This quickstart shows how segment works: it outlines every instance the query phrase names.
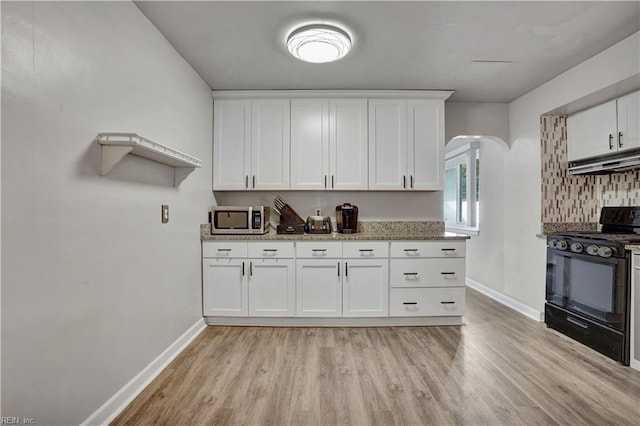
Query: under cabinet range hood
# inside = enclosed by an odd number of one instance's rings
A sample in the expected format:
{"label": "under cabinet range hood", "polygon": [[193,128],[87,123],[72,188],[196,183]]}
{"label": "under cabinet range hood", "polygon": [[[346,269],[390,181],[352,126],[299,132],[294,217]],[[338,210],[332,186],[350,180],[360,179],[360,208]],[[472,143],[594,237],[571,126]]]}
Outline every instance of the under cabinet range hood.
{"label": "under cabinet range hood", "polygon": [[569,162],[568,172],[573,175],[590,174],[607,174],[626,171],[640,168],[640,149],[635,149],[627,152],[582,160]]}

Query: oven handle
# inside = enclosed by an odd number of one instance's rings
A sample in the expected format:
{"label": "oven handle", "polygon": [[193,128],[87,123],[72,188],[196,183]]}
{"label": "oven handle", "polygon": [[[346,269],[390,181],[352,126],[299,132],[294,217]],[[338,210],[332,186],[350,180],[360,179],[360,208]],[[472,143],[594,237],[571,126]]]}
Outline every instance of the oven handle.
{"label": "oven handle", "polygon": [[586,329],[588,328],[588,324],[581,321],[579,321],[570,316],[567,316],[567,321],[584,329]]}
{"label": "oven handle", "polygon": [[575,252],[556,250],[558,249],[547,248],[548,252],[549,253],[569,258],[575,258],[596,263],[602,263],[613,264],[617,265],[621,263],[626,263],[626,258],[616,258],[612,257],[606,258],[584,254],[574,253]]}

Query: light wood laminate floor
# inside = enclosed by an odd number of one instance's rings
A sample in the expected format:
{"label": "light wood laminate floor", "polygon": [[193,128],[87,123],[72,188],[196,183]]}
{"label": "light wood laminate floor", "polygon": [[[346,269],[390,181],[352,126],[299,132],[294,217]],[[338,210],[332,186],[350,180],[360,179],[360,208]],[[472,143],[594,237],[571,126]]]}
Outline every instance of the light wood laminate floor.
{"label": "light wood laminate floor", "polygon": [[112,425],[206,425],[217,424],[294,425],[380,424],[431,425],[465,424],[474,425],[631,425],[640,423],[640,372],[624,367],[586,347],[467,288],[467,312],[464,326],[433,327],[337,328],[271,328],[210,326],[151,383],[114,421]]}

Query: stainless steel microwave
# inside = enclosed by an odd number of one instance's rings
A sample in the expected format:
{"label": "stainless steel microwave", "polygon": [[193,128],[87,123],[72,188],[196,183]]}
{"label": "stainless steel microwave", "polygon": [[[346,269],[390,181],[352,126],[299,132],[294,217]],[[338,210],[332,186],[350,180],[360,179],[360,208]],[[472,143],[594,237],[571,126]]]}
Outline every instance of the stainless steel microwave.
{"label": "stainless steel microwave", "polygon": [[216,206],[212,208],[210,218],[212,234],[264,234],[269,231],[270,223],[270,207],[266,206]]}

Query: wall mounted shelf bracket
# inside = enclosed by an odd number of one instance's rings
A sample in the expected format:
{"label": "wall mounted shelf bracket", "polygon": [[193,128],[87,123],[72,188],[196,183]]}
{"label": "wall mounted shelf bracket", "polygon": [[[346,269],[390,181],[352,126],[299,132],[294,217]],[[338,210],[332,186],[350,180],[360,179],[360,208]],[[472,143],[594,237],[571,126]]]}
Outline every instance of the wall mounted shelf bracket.
{"label": "wall mounted shelf bracket", "polygon": [[177,186],[196,168],[202,167],[203,162],[196,158],[142,137],[134,133],[99,133],[96,139],[101,146],[101,175],[105,175],[109,173],[115,165],[123,159],[128,154],[136,155],[145,158],[174,167],[174,185]]}

